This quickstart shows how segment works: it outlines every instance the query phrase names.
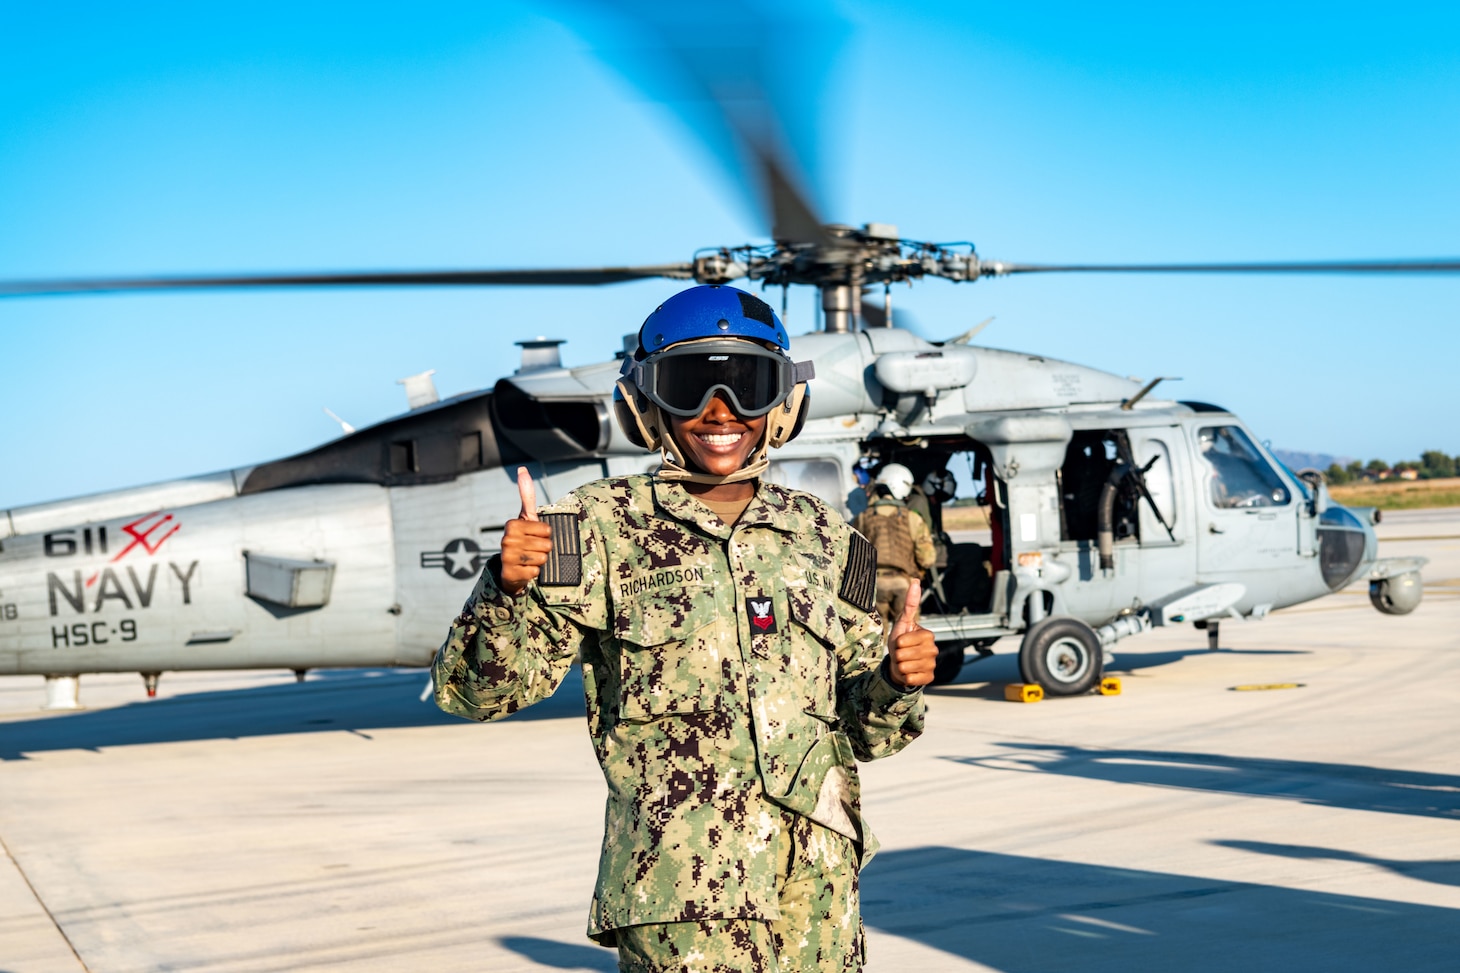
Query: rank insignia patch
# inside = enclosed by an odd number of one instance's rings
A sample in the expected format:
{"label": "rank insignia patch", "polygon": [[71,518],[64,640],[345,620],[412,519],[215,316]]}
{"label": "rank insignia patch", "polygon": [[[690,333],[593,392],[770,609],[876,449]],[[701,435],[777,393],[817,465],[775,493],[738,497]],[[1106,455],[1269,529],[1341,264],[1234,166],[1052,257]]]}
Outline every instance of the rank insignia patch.
{"label": "rank insignia patch", "polygon": [[769,597],[760,598],[752,597],[746,599],[747,613],[750,619],[753,634],[774,634],[777,630],[777,626],[773,611],[773,600]]}

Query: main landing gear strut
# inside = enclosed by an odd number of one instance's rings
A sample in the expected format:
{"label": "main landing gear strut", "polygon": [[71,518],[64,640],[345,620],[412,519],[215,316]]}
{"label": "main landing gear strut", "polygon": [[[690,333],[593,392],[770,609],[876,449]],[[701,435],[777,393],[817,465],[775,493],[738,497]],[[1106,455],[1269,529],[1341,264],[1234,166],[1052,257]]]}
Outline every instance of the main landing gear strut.
{"label": "main landing gear strut", "polygon": [[1207,633],[1208,647],[1208,651],[1216,651],[1220,648],[1219,643],[1219,622],[1215,620],[1200,620],[1193,623],[1194,627],[1198,629],[1205,629]]}

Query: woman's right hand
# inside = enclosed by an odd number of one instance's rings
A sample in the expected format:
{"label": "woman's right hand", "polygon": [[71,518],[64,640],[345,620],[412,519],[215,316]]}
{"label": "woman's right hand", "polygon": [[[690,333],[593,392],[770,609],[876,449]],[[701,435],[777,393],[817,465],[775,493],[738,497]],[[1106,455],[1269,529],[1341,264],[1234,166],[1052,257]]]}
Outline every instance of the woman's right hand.
{"label": "woman's right hand", "polygon": [[522,506],[518,517],[505,525],[501,548],[500,588],[513,597],[520,596],[538,576],[552,549],[550,527],[538,520],[534,485],[526,467],[519,467],[516,473]]}

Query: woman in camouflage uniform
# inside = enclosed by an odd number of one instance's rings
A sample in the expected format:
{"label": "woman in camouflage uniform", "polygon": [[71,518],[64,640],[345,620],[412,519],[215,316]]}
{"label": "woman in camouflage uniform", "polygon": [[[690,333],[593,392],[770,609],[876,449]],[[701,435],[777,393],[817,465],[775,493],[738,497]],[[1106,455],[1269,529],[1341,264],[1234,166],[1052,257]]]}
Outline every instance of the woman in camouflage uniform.
{"label": "woman in camouflage uniform", "polygon": [[638,354],[626,361],[614,405],[628,437],[663,454],[657,474],[597,480],[538,512],[525,469],[518,472],[524,503],[432,666],[437,702],[445,711],[480,720],[500,718],[552,694],[576,658],[581,658],[591,734],[608,786],[605,834],[589,928],[591,939],[619,949],[620,970],[636,973],[789,973],[861,970],[863,955],[857,873],[877,846],[860,813],[856,762],[896,753],[922,731],[924,708],[920,687],[931,681],[937,649],[911,613],[892,631],[888,653],[875,610],[875,555],[870,544],[819,498],[762,481],[768,450],[794,437],[804,418],[809,365],[792,363],[785,331],[768,304],[735,288],[704,286],[674,295],[644,321]]}

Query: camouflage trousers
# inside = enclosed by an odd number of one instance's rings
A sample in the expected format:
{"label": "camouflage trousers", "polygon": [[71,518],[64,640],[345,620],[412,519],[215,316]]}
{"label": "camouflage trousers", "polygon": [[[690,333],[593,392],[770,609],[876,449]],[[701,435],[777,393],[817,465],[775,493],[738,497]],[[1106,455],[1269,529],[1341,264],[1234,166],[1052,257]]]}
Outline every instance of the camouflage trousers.
{"label": "camouflage trousers", "polygon": [[639,925],[616,929],[620,973],[861,973],[864,957],[864,935],[859,911],[858,858],[853,841],[800,816],[784,811],[777,851],[781,917],[775,920],[721,919]]}

